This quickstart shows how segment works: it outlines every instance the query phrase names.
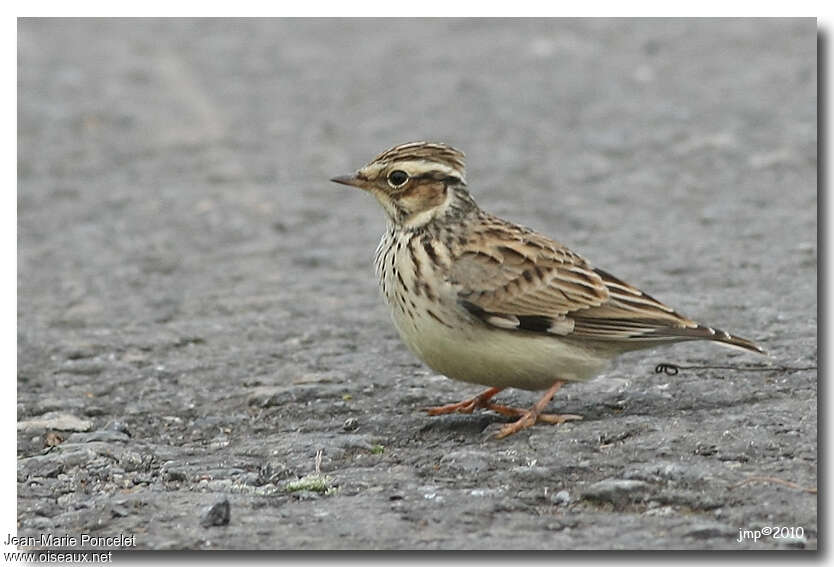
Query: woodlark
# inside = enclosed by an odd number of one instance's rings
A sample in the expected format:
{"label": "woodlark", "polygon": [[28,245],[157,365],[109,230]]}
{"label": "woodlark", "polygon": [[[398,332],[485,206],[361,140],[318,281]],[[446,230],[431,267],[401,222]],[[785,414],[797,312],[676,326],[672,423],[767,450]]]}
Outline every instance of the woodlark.
{"label": "woodlark", "polygon": [[[765,352],[751,341],[693,322],[643,292],[591,264],[581,256],[541,234],[496,217],[480,209],[466,189],[464,154],[443,143],[413,142],[391,148],[351,175],[335,177],[332,181],[370,191],[387,213],[388,227],[376,250],[375,267],[383,296],[390,307],[395,326],[406,345],[432,369],[453,379],[489,386],[485,392],[463,402],[427,409],[430,416],[485,408],[520,419],[504,426],[496,436],[504,437],[539,422],[562,423],[582,416],[545,414],[544,408],[564,382],[586,380],[601,372],[614,357],[628,351],[688,340],[709,340],[761,353]],[[520,409],[492,403],[492,397],[506,387],[547,391],[531,409]]]}

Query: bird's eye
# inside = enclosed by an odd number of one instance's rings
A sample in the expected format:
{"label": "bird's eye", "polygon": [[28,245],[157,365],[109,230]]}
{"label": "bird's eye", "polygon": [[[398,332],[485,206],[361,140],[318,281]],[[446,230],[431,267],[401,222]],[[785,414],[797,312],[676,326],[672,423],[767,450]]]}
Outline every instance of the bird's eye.
{"label": "bird's eye", "polygon": [[396,188],[402,186],[408,179],[408,174],[401,170],[393,170],[388,176],[388,182],[390,186]]}

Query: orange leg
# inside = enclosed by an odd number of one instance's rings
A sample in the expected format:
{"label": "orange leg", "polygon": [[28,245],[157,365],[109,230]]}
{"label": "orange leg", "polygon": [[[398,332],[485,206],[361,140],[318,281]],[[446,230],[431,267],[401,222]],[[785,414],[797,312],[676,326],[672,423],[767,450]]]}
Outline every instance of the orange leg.
{"label": "orange leg", "polygon": [[541,413],[556,393],[564,383],[563,381],[556,381],[535,404],[531,409],[525,409],[497,404],[489,401],[503,389],[501,388],[490,388],[475,397],[457,403],[424,409],[431,416],[455,413],[471,413],[477,409],[488,409],[506,416],[515,417],[519,419],[502,427],[496,435],[499,439],[508,436],[539,422],[554,424],[559,424],[568,421],[581,420],[582,416],[571,414],[547,414]]}
{"label": "orange leg", "polygon": [[436,407],[428,408],[424,408],[427,413],[433,416],[454,413],[472,413],[475,409],[486,408],[490,406],[489,400],[503,389],[493,387],[470,399],[457,403]]}
{"label": "orange leg", "polygon": [[506,437],[531,426],[540,421],[547,423],[558,424],[566,421],[581,420],[582,416],[570,414],[543,414],[541,413],[556,393],[565,382],[560,381],[556,381],[534,405],[528,410],[521,410],[504,406],[499,406],[490,403],[487,407],[505,415],[511,415],[522,416],[516,421],[508,424],[502,427],[496,435],[496,438],[500,439]]}
{"label": "orange leg", "polygon": [[[524,416],[532,410],[490,403],[485,406],[485,408],[510,417],[517,417]],[[581,416],[577,416],[572,414],[545,414],[539,413],[537,422],[538,421],[555,424],[562,423],[566,421],[581,419]],[[566,420],[565,416],[571,416]]]}

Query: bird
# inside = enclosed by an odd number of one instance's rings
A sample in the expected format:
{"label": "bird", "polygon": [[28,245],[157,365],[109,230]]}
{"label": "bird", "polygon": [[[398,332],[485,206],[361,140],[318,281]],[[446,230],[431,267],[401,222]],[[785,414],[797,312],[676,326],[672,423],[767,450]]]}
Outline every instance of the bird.
{"label": "bird", "polygon": [[[384,209],[388,224],[374,255],[374,267],[383,298],[390,308],[393,323],[406,346],[431,369],[451,379],[489,387],[477,396],[459,402],[424,409],[430,415],[469,413],[481,408],[518,419],[501,426],[495,437],[504,438],[540,422],[555,424],[582,419],[580,415],[544,413],[553,396],[565,383],[586,381],[604,371],[616,357],[626,352],[684,341],[707,340],[761,354],[766,352],[752,341],[695,322],[632,285],[599,268],[565,246],[533,230],[502,219],[479,208],[467,188],[464,153],[444,143],[420,141],[393,146],[351,174],[334,177],[330,181],[368,191]],[[518,408],[495,403],[492,398],[506,388],[545,392],[531,408]]]}

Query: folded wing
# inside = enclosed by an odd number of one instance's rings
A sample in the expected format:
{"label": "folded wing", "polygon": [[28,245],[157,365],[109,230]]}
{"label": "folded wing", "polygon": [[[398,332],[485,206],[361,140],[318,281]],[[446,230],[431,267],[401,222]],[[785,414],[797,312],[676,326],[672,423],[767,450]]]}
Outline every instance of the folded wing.
{"label": "folded wing", "polygon": [[490,229],[471,238],[459,248],[450,280],[459,287],[458,300],[469,312],[495,328],[624,343],[623,348],[639,348],[654,343],[702,339],[718,341],[758,352],[763,352],[751,342],[715,329],[701,326],[636,288],[602,270],[594,268],[581,256],[539,234],[495,220]]}

